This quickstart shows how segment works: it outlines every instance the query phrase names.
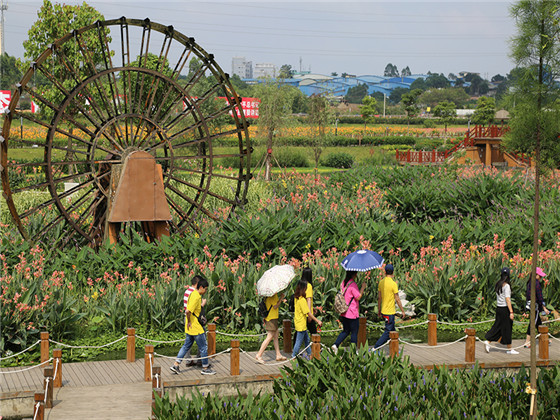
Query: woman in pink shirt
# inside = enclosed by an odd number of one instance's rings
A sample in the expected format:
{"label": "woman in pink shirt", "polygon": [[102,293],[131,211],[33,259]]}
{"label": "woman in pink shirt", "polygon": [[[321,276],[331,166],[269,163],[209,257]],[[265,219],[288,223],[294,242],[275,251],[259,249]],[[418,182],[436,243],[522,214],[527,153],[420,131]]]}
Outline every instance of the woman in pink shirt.
{"label": "woman in pink shirt", "polygon": [[338,348],[349,334],[351,337],[351,343],[357,344],[357,340],[359,324],[359,302],[367,285],[364,281],[359,290],[355,280],[358,273],[354,271],[347,271],[346,276],[340,287],[344,294],[345,300],[348,305],[348,310],[340,315],[340,320],[343,325],[343,330],[339,335],[331,348],[337,354]]}

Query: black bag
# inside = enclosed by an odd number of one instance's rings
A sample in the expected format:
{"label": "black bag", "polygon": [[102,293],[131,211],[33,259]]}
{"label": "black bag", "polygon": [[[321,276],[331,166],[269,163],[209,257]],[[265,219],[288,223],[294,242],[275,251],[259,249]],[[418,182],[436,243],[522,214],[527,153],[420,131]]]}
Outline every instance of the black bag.
{"label": "black bag", "polygon": [[206,326],[207,322],[206,316],[202,315],[197,316],[196,314],[192,313],[198,320],[200,324],[202,327]]}
{"label": "black bag", "polygon": [[272,306],[269,308],[266,307],[266,303],[265,302],[266,298],[262,298],[258,306],[258,315],[262,318],[266,318],[269,314],[272,307]]}
{"label": "black bag", "polygon": [[294,312],[295,310],[295,294],[293,294],[290,299],[289,302],[289,310],[290,312]]}

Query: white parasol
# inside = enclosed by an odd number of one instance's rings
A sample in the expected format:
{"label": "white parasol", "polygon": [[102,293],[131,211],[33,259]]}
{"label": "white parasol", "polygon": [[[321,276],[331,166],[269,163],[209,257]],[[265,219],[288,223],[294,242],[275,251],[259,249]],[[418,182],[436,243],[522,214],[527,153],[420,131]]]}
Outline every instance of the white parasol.
{"label": "white parasol", "polygon": [[265,272],[261,278],[257,281],[257,294],[264,297],[269,297],[287,288],[292,280],[295,276],[295,269],[290,265],[276,265]]}

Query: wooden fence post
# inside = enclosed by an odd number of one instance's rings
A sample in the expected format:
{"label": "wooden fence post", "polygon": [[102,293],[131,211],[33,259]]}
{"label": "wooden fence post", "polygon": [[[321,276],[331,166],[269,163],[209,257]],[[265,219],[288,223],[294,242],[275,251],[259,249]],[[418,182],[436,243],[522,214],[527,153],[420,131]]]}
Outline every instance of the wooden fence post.
{"label": "wooden fence post", "polygon": [[465,333],[467,334],[465,350],[465,361],[470,363],[475,362],[475,357],[476,331],[474,328],[466,328]]}
{"label": "wooden fence post", "polygon": [[231,340],[230,363],[230,376],[236,376],[240,375],[240,351],[239,344],[240,346],[240,341],[236,339]]}
{"label": "wooden fence post", "polygon": [[53,363],[55,374],[53,380],[53,386],[57,388],[63,387],[62,386],[62,359],[61,361],[62,354],[62,350],[60,349],[53,349],[53,359],[54,357]]}
{"label": "wooden fence post", "polygon": [[428,345],[431,346],[436,346],[437,344],[437,314],[428,314]]}
{"label": "wooden fence post", "polygon": [[287,319],[283,319],[283,350],[285,353],[289,353],[291,354],[293,349],[292,344],[292,335],[291,320]]}
{"label": "wooden fence post", "polygon": [[388,334],[390,335],[390,340],[389,347],[390,357],[392,358],[399,353],[399,332],[397,331],[392,331]]}
{"label": "wooden fence post", "polygon": [[41,342],[40,345],[41,359],[41,363],[45,362],[45,361],[49,360],[49,333],[47,332],[41,332],[40,335]]}
{"label": "wooden fence post", "polygon": [[159,366],[153,366],[152,369],[152,388],[158,389],[159,388],[163,388],[161,372],[161,367]]}
{"label": "wooden fence post", "polygon": [[214,355],[216,352],[216,324],[214,323],[210,323],[206,326],[208,327],[207,339],[208,347],[208,356]]}
{"label": "wooden fence post", "polygon": [[144,375],[144,379],[146,382],[151,381],[151,369],[153,365],[153,360],[154,346],[152,345],[145,345],[145,354],[144,358],[145,364]]}
{"label": "wooden fence post", "polygon": [[34,404],[33,415],[33,419],[38,420],[44,420],[44,393],[35,393],[34,396]]}
{"label": "wooden fence post", "polygon": [[364,347],[366,345],[367,337],[367,318],[363,316],[359,316],[359,325],[357,341],[358,348]]}
{"label": "wooden fence post", "polygon": [[161,399],[163,396],[163,388],[153,388],[152,391],[152,403],[151,405],[152,409],[152,413],[151,418],[153,419],[157,418],[155,416],[155,403],[156,405],[155,398],[157,394]]}
{"label": "wooden fence post", "polygon": [[311,355],[311,359],[315,359],[319,360],[321,356],[320,357],[321,349],[321,336],[318,334],[313,334],[311,338],[312,339],[312,343],[311,350],[312,351]]}
{"label": "wooden fence post", "polygon": [[44,369],[44,384],[43,384],[46,394],[45,408],[52,408],[53,406],[53,368],[49,367]]}
{"label": "wooden fence post", "polygon": [[135,328],[127,328],[127,362],[135,363]]}
{"label": "wooden fence post", "polygon": [[541,325],[537,328],[540,335],[538,344],[539,348],[539,358],[545,360],[549,359],[549,338],[548,334],[549,330],[548,326]]}

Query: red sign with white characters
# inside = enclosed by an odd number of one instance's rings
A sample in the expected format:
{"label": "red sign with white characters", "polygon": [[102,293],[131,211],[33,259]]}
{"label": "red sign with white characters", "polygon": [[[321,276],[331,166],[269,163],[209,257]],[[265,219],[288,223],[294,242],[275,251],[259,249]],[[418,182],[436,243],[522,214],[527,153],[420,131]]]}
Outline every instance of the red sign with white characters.
{"label": "red sign with white characters", "polygon": [[11,91],[7,90],[4,90],[0,91],[0,113],[4,112],[9,106],[11,101]]}
{"label": "red sign with white characters", "polygon": [[[258,110],[259,112],[260,99],[256,98],[246,97],[241,98],[241,106],[244,114],[246,118],[257,119],[259,115]],[[240,112],[238,108],[236,108],[237,116],[240,116]],[[219,97],[219,99],[227,100],[225,97]],[[230,114],[231,116],[231,111]]]}

